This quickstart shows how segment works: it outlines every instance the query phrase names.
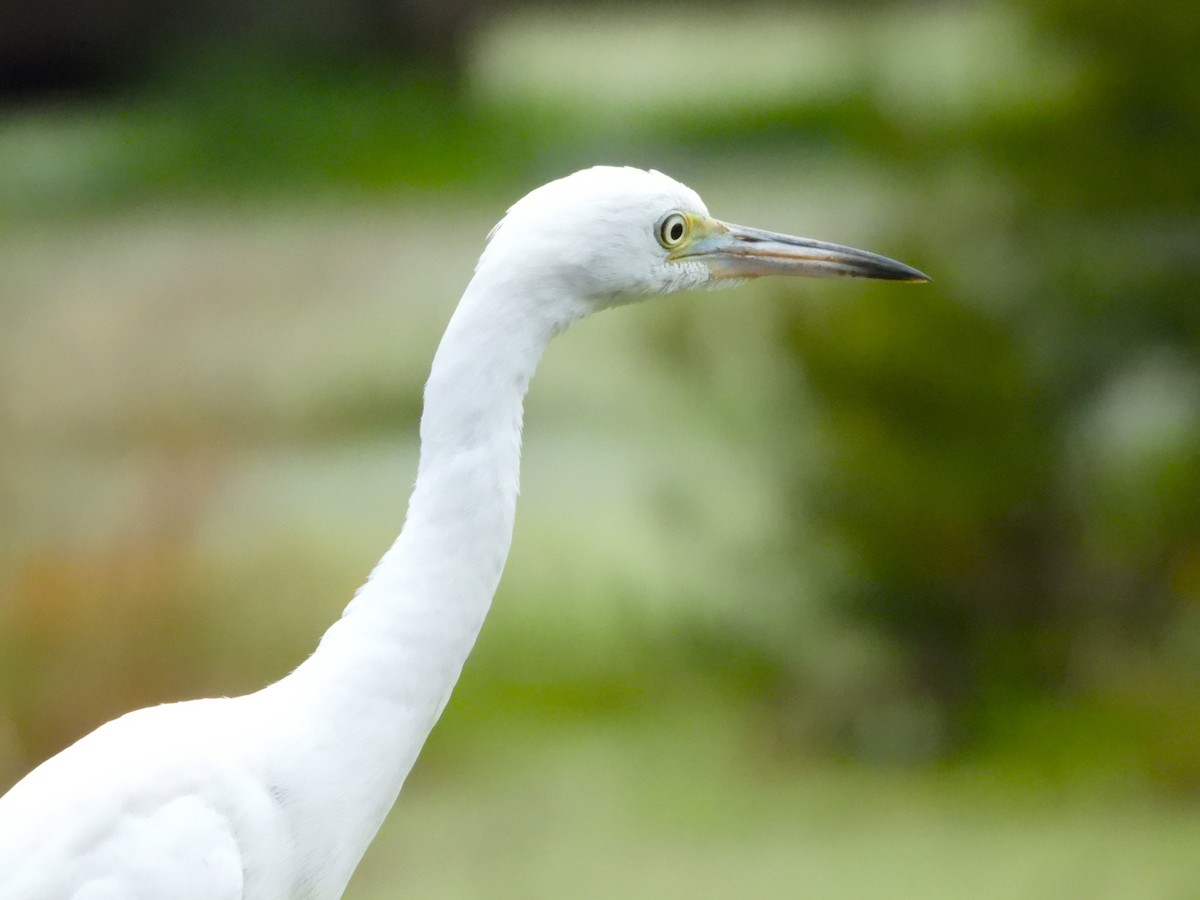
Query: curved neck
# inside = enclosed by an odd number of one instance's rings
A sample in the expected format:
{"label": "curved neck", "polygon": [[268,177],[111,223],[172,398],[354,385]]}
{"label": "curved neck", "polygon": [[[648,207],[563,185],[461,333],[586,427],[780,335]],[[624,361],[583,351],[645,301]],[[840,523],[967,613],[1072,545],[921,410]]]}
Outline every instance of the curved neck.
{"label": "curved neck", "polygon": [[[529,383],[555,328],[511,316],[512,311],[472,283],[452,318],[436,354],[426,387],[418,474],[403,530],[344,614],[343,624],[363,620],[403,641],[437,649],[439,659],[461,666],[495,591],[509,549],[518,490],[523,403]],[[430,623],[444,624],[447,617],[471,630],[466,646],[446,646],[444,632],[430,633]],[[409,667],[395,674],[410,680]]]}
{"label": "curved neck", "polygon": [[294,821],[307,832],[315,821],[335,823],[336,832],[307,833],[307,842],[345,858],[347,878],[391,806],[426,737],[442,711],[482,625],[509,550],[519,481],[520,440],[525,392],[548,341],[562,326],[521,315],[519,311],[538,308],[526,295],[520,303],[481,286],[478,276],[466,290],[436,354],[425,393],[419,470],[403,530],[339,620],[327,631],[315,653],[290,676],[263,692],[283,695],[294,714],[280,738],[293,741],[290,771],[276,774],[282,781],[303,780],[311,807]]}

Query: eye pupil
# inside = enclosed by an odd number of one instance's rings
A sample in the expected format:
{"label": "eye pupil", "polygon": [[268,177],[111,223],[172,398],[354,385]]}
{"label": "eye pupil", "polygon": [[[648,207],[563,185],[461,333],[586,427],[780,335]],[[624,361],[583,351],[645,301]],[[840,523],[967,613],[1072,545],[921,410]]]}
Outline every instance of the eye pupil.
{"label": "eye pupil", "polygon": [[683,215],[679,213],[673,213],[660,223],[658,234],[658,240],[666,249],[672,249],[681,243],[688,230],[688,224]]}

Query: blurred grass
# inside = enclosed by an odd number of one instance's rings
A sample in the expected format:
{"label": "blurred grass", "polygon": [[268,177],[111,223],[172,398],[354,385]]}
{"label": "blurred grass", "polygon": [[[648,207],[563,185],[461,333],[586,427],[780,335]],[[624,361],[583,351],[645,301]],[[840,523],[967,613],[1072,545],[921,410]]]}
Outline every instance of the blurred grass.
{"label": "blurred grass", "polygon": [[[914,691],[894,645],[855,626],[825,600],[854,563],[795,484],[832,457],[862,494],[824,494],[824,503],[886,541],[929,530],[929,555],[898,558],[899,567],[953,566],[963,522],[1038,467],[1025,432],[1006,429],[1029,390],[1004,307],[1035,277],[1013,266],[1013,183],[948,134],[988,137],[1081,91],[1079,58],[1038,38],[1018,8],[970,4],[891,11],[778,9],[690,17],[532,12],[497,18],[479,39],[465,97],[422,79],[368,67],[307,70],[286,59],[193,59],[152,89],[95,107],[12,112],[0,126],[0,751],[2,782],[124,708],[172,698],[247,691],[283,674],[309,650],[396,532],[414,467],[420,387],[435,344],[490,226],[522,189],[584,164],[619,161],[660,167],[698,188],[719,217],[865,245],[919,263],[928,247],[946,246],[920,322],[909,322],[903,300],[863,286],[746,287],[735,297],[679,298],[593,320],[552,346],[529,400],[525,476],[511,563],[475,655],[398,808],[355,882],[353,896],[784,896],[1185,897],[1197,882],[1195,784],[1200,745],[1194,699],[1181,693],[1197,644],[1180,630],[1176,652],[1067,701],[1015,695],[981,706],[975,755],[938,766],[943,714]],[[1158,520],[1128,520],[1125,494],[1173,490],[1134,466],[1147,433],[1174,448],[1190,438],[1189,372],[1161,356],[1102,397],[1085,424],[1077,486],[1122,534],[1150,534]],[[913,413],[933,430],[950,415],[976,422],[980,472],[946,471],[946,452],[962,434],[929,431],[924,448],[895,442],[890,426]],[[867,401],[881,383],[904,402],[879,420]],[[880,515],[873,486],[909,508],[901,519]],[[805,383],[779,349],[803,343]],[[847,393],[832,420],[814,392]]]}
{"label": "blurred grass", "polygon": [[1189,807],[1148,800],[1137,791],[1064,788],[1059,782],[997,780],[994,771],[913,771],[777,761],[738,744],[752,728],[719,707],[664,711],[635,721],[576,724],[549,735],[523,728],[506,748],[489,742],[488,757],[470,777],[422,766],[407,789],[404,809],[389,820],[350,889],[363,898],[393,896],[398,889],[430,897],[782,897],[1179,898],[1190,896],[1200,874],[1193,852],[1200,824]]}

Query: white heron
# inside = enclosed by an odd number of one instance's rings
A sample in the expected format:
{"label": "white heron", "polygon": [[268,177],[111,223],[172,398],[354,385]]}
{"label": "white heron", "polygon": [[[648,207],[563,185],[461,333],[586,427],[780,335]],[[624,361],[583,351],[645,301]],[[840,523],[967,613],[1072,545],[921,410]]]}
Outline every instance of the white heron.
{"label": "white heron", "polygon": [[320,900],[339,897],[390,808],[450,693],[485,618],[509,551],[518,486],[524,395],[549,339],[592,312],[641,298],[765,275],[847,276],[908,281],[928,280],[916,269],[865,251],[723,223],[711,217],[696,193],[660,172],[598,166],[546,184],[517,202],[494,230],[435,355],[425,394],[418,473],[402,532],[310,657],[283,679],[247,696],[193,700],[137,710],[107,723],[33,770],[0,800],[0,896],[6,900]]}

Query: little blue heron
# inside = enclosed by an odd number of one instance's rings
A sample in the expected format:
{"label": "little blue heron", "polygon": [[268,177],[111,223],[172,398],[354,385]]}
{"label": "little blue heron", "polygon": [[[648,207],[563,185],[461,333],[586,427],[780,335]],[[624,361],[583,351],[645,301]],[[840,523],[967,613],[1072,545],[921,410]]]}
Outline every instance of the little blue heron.
{"label": "little blue heron", "polygon": [[247,696],[193,700],[137,710],[107,723],[36,768],[0,799],[0,897],[10,900],[321,900],[339,897],[390,808],[450,694],[489,608],[509,551],[518,486],[524,394],[550,338],[594,311],[653,296],[766,275],[832,276],[925,282],[923,273],[895,261],[856,249],[723,223],[711,217],[695,192],[661,173],[630,168],[595,167],[539,187],[514,205],[493,232],[436,353],[425,391],[418,473],[402,532],[310,657],[283,679]]}

